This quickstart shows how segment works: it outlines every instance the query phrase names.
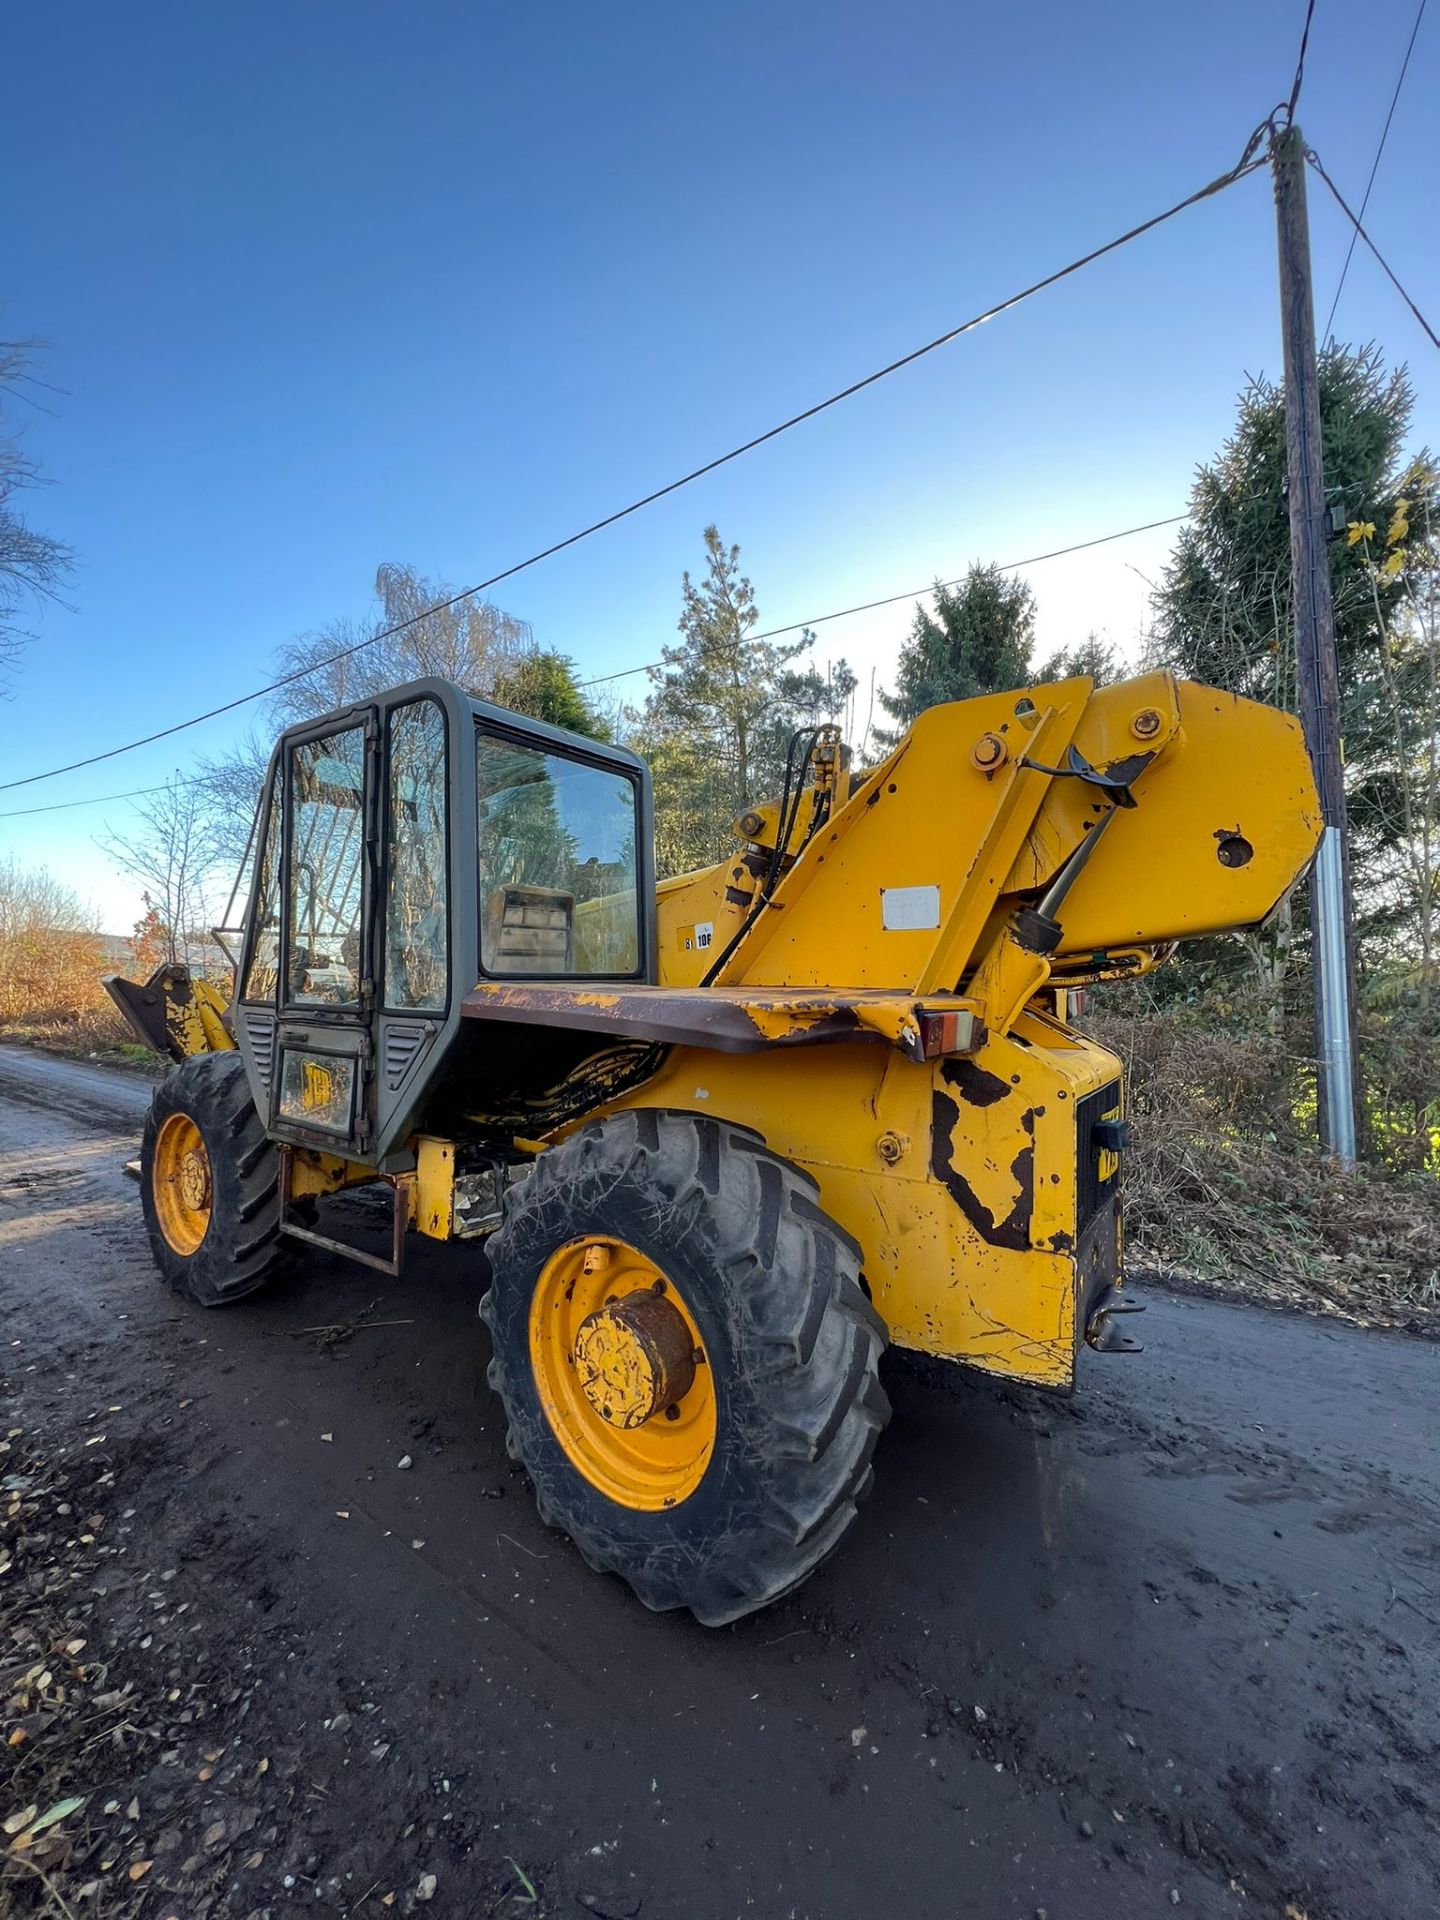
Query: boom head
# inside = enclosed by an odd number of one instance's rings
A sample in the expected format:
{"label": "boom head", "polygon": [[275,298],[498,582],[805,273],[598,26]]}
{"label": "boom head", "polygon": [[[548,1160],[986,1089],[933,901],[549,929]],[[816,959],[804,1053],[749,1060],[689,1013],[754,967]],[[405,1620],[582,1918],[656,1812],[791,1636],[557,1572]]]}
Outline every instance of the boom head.
{"label": "boom head", "polygon": [[[1086,677],[932,708],[918,718],[889,758],[862,778],[817,827],[785,846],[783,876],[716,976],[716,985],[898,988],[918,993],[973,990],[1007,937],[1043,960],[1033,987],[1142,972],[1179,941],[1255,926],[1270,914],[1309,865],[1321,830],[1319,803],[1300,725],[1294,717],[1236,696],[1157,673],[1098,689]],[[698,898],[718,893],[712,877],[696,874],[661,888],[661,964],[699,919]],[[774,809],[743,817],[739,828],[768,828],[723,875],[725,893],[758,897],[774,839]],[[733,940],[718,899],[712,938]],[[1009,1016],[991,1000],[988,1018]]]}

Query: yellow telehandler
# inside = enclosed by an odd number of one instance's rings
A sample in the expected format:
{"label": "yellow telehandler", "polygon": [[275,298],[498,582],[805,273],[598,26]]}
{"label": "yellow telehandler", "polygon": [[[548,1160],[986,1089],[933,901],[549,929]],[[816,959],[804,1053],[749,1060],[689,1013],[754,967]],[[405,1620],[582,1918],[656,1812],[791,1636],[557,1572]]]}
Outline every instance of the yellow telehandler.
{"label": "yellow telehandler", "polygon": [[[315,1244],[399,1275],[408,1232],[487,1244],[490,1374],[543,1516],[656,1609],[687,1607],[705,1624],[727,1623],[795,1588],[835,1546],[854,1518],[889,1409],[877,1367],[887,1341],[1047,1389],[1069,1390],[1081,1347],[1125,1351],[1119,1172],[1128,1140],[1120,1062],[1068,1019],[1074,989],[1146,972],[1179,941],[1261,923],[1309,864],[1321,829],[1310,763],[1293,717],[1159,673],[1098,689],[1082,678],[930,709],[876,768],[856,773],[834,728],[795,735],[780,795],[741,814],[731,859],[655,884],[649,772],[636,756],[478,702],[444,681],[420,680],[283,734],[260,803],[232,997],[176,966],[110,990],[141,1036],[178,1063],[154,1094],[142,1145],[142,1205],[156,1261],[167,1282],[207,1307],[238,1300],[266,1284],[287,1248]],[[370,1181],[389,1187],[394,1232],[387,1255],[349,1247],[319,1229],[318,1200]]]}

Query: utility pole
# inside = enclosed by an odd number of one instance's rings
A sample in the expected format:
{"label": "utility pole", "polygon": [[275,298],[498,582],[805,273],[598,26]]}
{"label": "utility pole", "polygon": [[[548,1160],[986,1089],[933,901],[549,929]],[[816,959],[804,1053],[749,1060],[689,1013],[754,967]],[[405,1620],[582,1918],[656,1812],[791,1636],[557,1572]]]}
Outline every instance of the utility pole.
{"label": "utility pole", "polygon": [[1299,707],[1320,797],[1324,832],[1310,880],[1320,1121],[1323,1145],[1344,1166],[1356,1159],[1356,1048],[1348,841],[1341,740],[1338,661],[1327,547],[1329,524],[1324,479],[1303,139],[1293,122],[1273,137],[1270,150],[1276,208],[1284,366],[1288,494]]}

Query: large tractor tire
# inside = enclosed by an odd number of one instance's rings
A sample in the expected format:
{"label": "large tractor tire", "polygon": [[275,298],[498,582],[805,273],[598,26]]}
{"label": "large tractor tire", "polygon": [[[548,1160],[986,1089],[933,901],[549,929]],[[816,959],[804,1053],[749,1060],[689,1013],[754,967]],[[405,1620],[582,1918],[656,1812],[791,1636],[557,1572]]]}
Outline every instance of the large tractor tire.
{"label": "large tractor tire", "polygon": [[266,1284],[284,1256],[279,1230],[279,1157],[253,1104],[242,1060],[236,1051],[195,1055],[178,1064],[155,1091],[145,1125],[141,1155],[141,1181],[144,1215],[155,1261],[168,1284],[208,1308],[244,1299]]}
{"label": "large tractor tire", "polygon": [[877,1371],[886,1331],[861,1290],[858,1246],[819,1208],[816,1183],[743,1128],[691,1114],[645,1110],[596,1121],[540,1157],[531,1176],[511,1191],[503,1224],[488,1244],[493,1283],[480,1309],[494,1342],[489,1376],[509,1416],[509,1450],[530,1472],[542,1518],[569,1535],[591,1567],[620,1574],[652,1610],[689,1608],[704,1625],[724,1625],[781,1597],[803,1581],[842,1539],[872,1481],[871,1457],[890,1410]]}

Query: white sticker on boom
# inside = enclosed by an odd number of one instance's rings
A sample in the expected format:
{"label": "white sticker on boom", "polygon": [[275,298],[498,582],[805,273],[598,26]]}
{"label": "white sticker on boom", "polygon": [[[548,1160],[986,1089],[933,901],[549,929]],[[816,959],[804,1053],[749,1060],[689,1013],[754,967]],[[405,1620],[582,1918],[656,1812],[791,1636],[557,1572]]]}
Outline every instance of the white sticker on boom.
{"label": "white sticker on boom", "polygon": [[905,887],[881,888],[882,923],[884,930],[913,930],[936,929],[940,926],[940,889],[937,884]]}

